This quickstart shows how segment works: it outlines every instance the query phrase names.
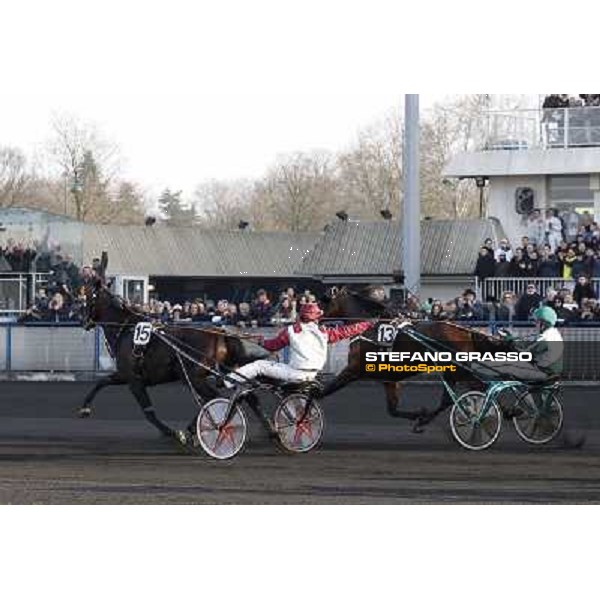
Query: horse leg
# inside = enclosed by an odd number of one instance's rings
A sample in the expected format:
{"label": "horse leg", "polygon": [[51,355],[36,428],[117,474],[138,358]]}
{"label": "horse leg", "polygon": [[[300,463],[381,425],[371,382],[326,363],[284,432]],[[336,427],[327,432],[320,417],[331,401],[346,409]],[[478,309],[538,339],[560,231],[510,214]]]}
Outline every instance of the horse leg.
{"label": "horse leg", "polygon": [[99,379],[84,399],[83,403],[78,412],[79,418],[86,418],[91,416],[92,412],[91,406],[97,394],[106,387],[114,385],[122,385],[126,383],[119,375],[118,373],[114,373],[106,377]]}
{"label": "horse leg", "polygon": [[271,439],[277,438],[277,433],[271,421],[264,412],[259,398],[253,393],[245,395],[244,400],[256,416]]}
{"label": "horse leg", "polygon": [[428,411],[426,410],[424,414],[416,419],[413,429],[414,433],[421,433],[424,431],[424,427],[429,424],[439,415],[444,412],[453,405],[453,401],[447,389],[445,387],[438,407],[432,411]]}
{"label": "horse leg", "polygon": [[429,413],[426,409],[419,409],[414,411],[402,410],[397,407],[400,402],[400,398],[398,393],[402,388],[402,384],[399,382],[384,382],[384,386],[386,397],[386,404],[388,413],[391,417],[405,419],[415,421],[424,417]]}
{"label": "horse leg", "polygon": [[325,387],[322,394],[322,398],[326,397],[343,388],[359,378],[355,369],[350,366],[347,366],[336,376],[334,380],[328,383]]}
{"label": "horse leg", "polygon": [[159,430],[163,435],[175,439],[180,445],[187,445],[187,439],[184,432],[172,429],[163,422],[157,417],[151,400],[146,390],[146,387],[140,379],[136,378],[130,382],[129,386],[145,416],[146,420]]}
{"label": "horse leg", "polygon": [[[201,401],[202,405],[209,400],[219,397],[219,390],[202,376],[203,377],[197,376],[190,379],[194,391],[199,398],[195,398],[196,402]],[[186,428],[186,431],[190,437],[196,435],[196,428],[197,416],[195,416],[189,423]]]}

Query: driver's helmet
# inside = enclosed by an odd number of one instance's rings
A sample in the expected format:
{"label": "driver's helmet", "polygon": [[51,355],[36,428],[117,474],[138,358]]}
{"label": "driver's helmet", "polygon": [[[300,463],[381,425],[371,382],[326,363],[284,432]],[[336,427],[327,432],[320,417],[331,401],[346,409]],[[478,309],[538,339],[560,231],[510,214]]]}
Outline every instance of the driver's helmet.
{"label": "driver's helmet", "polygon": [[300,311],[300,319],[305,322],[317,321],[322,317],[323,313],[318,304],[314,302],[309,302],[302,305]]}
{"label": "driver's helmet", "polygon": [[555,310],[548,306],[544,306],[537,309],[533,314],[534,319],[537,321],[541,321],[545,323],[551,327],[555,326],[558,318]]}

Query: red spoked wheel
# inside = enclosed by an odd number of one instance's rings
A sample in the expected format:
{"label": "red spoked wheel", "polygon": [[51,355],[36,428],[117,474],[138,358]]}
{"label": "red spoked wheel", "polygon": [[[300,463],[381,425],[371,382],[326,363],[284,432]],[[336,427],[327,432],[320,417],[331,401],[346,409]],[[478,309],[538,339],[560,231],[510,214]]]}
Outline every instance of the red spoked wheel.
{"label": "red spoked wheel", "polygon": [[208,455],[219,460],[225,460],[235,457],[242,449],[247,437],[247,420],[241,407],[237,405],[230,410],[230,400],[223,398],[216,398],[205,404],[199,412],[196,422],[196,431],[199,444]]}
{"label": "red spoked wheel", "polygon": [[294,453],[307,453],[318,445],[322,437],[325,425],[323,412],[318,402],[314,400],[310,401],[307,396],[298,393],[287,396],[280,402],[275,411],[273,421],[280,443],[285,450]]}

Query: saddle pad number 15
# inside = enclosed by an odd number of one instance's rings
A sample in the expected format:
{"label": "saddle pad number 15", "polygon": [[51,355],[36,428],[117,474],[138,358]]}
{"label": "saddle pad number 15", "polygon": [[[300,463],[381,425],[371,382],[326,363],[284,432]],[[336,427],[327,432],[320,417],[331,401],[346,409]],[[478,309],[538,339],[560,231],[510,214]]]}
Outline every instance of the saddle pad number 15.
{"label": "saddle pad number 15", "polygon": [[377,340],[379,344],[383,345],[387,345],[391,346],[394,342],[397,334],[397,330],[395,326],[390,324],[383,324],[378,327],[377,334]]}
{"label": "saddle pad number 15", "polygon": [[145,346],[150,342],[153,327],[152,323],[146,322],[140,322],[136,324],[134,331],[133,342],[135,346]]}

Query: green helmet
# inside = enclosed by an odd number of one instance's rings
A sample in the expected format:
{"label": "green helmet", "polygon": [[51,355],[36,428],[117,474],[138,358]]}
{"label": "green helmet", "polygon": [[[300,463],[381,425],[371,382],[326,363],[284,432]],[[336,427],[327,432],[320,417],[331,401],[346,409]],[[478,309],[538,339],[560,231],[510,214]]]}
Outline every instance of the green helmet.
{"label": "green helmet", "polygon": [[545,306],[537,309],[533,314],[534,319],[547,323],[549,326],[554,327],[556,324],[558,318],[556,312],[551,307]]}

